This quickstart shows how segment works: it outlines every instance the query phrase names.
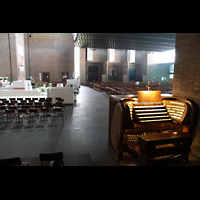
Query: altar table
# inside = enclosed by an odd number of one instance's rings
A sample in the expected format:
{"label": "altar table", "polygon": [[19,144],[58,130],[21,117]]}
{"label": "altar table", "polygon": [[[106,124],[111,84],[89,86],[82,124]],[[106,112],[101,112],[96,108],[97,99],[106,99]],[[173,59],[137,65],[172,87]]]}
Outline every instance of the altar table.
{"label": "altar table", "polygon": [[31,85],[31,81],[29,80],[19,80],[17,81],[13,81],[13,89],[23,89],[27,90],[32,88]]}

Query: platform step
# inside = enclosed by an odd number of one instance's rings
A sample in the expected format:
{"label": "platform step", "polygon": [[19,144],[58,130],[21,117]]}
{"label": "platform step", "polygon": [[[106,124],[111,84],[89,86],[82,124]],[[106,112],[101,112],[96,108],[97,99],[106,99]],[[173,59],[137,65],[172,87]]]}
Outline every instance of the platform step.
{"label": "platform step", "polygon": [[31,91],[17,90],[19,91],[13,90],[3,90],[5,91],[0,91],[0,96],[10,95],[8,96],[13,95],[11,96],[16,95],[20,95],[31,96],[34,95],[32,96],[36,95],[40,95],[40,92],[35,91]]}
{"label": "platform step", "polygon": [[28,97],[26,98],[31,97],[44,97],[47,95],[44,95],[37,91],[37,89],[27,90],[21,89],[5,88],[1,88],[0,91],[0,98],[4,98],[17,97],[25,97],[23,98]]}

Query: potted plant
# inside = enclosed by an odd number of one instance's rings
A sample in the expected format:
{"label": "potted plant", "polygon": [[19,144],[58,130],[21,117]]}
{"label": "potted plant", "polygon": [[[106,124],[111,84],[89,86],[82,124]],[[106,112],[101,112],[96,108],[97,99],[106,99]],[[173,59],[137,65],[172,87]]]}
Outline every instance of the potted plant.
{"label": "potted plant", "polygon": [[47,82],[43,82],[43,87],[46,87]]}
{"label": "potted plant", "polygon": [[35,88],[35,84],[37,84],[33,81],[31,81],[31,84],[32,88]]}
{"label": "potted plant", "polygon": [[74,101],[76,101],[76,97],[79,93],[79,91],[77,90],[73,90],[74,97]]}
{"label": "potted plant", "polygon": [[35,88],[38,88],[39,87],[38,83],[35,83]]}
{"label": "potted plant", "polygon": [[52,83],[50,83],[49,82],[48,87],[52,87]]}
{"label": "potted plant", "polygon": [[45,88],[41,87],[41,91],[43,95],[45,91]]}

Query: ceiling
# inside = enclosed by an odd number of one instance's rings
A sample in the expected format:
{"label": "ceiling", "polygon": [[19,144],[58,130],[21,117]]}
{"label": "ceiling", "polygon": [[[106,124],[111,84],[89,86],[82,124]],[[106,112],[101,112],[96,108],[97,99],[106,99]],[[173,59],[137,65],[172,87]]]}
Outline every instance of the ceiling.
{"label": "ceiling", "polygon": [[175,49],[175,44],[176,34],[174,33],[78,33],[76,36],[75,41],[75,45],[76,47],[85,48],[97,48],[110,49],[108,48],[115,49],[135,50],[146,51],[156,51],[160,52]]}

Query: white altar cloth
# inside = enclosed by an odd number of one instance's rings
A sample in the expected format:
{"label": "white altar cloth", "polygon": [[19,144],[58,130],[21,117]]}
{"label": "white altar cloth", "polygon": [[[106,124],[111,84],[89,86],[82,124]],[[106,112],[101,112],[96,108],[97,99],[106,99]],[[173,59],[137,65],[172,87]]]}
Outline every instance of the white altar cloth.
{"label": "white altar cloth", "polygon": [[13,81],[13,89],[23,89],[27,90],[32,89],[31,82],[30,80],[19,80],[17,81]]}

